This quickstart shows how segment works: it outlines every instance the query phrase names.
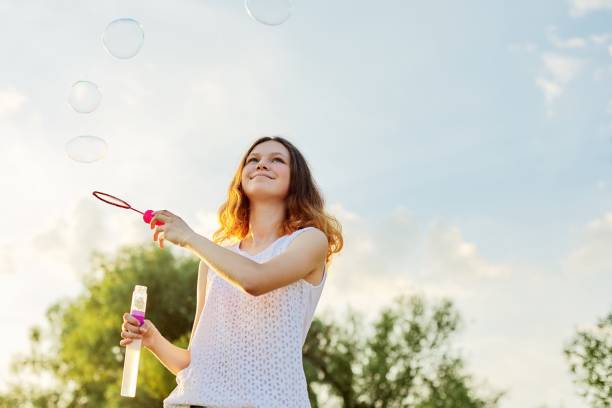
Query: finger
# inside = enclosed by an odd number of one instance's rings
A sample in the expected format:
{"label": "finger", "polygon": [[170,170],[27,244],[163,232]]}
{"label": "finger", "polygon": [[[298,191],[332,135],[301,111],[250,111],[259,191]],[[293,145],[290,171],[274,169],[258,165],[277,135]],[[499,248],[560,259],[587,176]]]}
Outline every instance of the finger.
{"label": "finger", "polygon": [[157,231],[154,235],[153,240],[155,241],[159,241],[163,239],[164,239],[165,233],[164,231]]}
{"label": "finger", "polygon": [[125,324],[134,325],[140,325],[140,323],[138,319],[137,319],[129,313],[128,312],[125,316],[124,321]]}
{"label": "finger", "polygon": [[124,328],[122,329],[125,331],[135,333],[139,331],[139,326],[136,324],[134,324],[126,323]]}
{"label": "finger", "polygon": [[136,339],[142,338],[142,335],[135,333],[134,333],[127,331],[122,331],[121,336],[121,337],[125,338],[129,338]]}
{"label": "finger", "polygon": [[127,323],[134,324],[138,322],[138,320],[129,313],[124,313],[124,322]]}
{"label": "finger", "polygon": [[158,240],[157,239],[158,234],[165,231],[166,230],[165,227],[158,226],[155,231],[154,234],[154,240]]}
{"label": "finger", "polygon": [[131,343],[133,341],[130,339],[123,339],[120,341],[120,345],[123,346],[124,346]]}
{"label": "finger", "polygon": [[150,225],[150,229],[152,229],[157,225],[163,225],[167,222],[171,220],[171,219],[168,215],[157,212],[158,213],[153,213],[153,217],[151,218]]}

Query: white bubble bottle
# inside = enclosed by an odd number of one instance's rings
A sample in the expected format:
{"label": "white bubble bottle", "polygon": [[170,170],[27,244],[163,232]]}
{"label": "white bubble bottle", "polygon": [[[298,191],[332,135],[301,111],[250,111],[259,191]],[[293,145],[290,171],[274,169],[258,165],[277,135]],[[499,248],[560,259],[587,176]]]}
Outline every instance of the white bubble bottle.
{"label": "white bubble bottle", "polygon": [[[121,392],[121,396],[126,397],[135,397],[137,381],[140,354],[142,339],[134,339],[126,347]],[[141,326],[144,322],[147,297],[147,286],[136,285],[132,295],[131,310],[130,314],[138,320]]]}

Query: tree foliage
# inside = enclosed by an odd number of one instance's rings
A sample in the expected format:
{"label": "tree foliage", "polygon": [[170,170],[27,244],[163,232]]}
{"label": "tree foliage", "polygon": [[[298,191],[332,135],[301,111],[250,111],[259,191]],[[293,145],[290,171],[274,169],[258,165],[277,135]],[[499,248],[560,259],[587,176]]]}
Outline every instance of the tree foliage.
{"label": "tree foliage", "polygon": [[612,311],[606,317],[599,320],[594,328],[579,330],[564,348],[564,354],[568,362],[571,374],[575,383],[579,388],[578,393],[594,408],[608,408],[612,406]]}

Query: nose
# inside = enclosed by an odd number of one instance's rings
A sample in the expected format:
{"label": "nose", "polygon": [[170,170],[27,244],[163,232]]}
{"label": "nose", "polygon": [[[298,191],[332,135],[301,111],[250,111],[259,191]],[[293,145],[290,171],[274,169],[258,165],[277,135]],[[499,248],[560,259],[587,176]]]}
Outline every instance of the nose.
{"label": "nose", "polygon": [[256,168],[259,170],[259,169],[263,168],[268,169],[268,168],[265,164],[264,159],[263,159],[259,161]]}

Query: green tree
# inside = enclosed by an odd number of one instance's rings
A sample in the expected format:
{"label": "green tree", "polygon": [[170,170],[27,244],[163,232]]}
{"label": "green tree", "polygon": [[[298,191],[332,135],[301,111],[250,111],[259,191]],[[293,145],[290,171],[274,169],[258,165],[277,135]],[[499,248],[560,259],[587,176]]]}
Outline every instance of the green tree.
{"label": "green tree", "polygon": [[[61,300],[50,307],[46,314],[49,328],[34,327],[30,334],[31,350],[26,356],[18,356],[12,363],[13,380],[8,394],[0,397],[0,407],[146,407],[161,406],[161,402],[176,385],[175,378],[150,352],[142,351],[136,398],[124,398],[120,396],[120,389],[125,348],[119,346],[123,312],[129,311],[132,292],[135,284],[146,285],[148,294],[147,317],[153,321],[164,336],[178,346],[187,347],[195,310],[198,261],[192,258],[177,258],[169,251],[163,251],[151,245],[144,247],[123,247],[112,262],[100,253],[92,254],[93,272],[84,277],[85,292],[74,299]],[[39,385],[47,376],[52,379],[50,386],[45,390]],[[34,376],[37,381],[27,381]]]}
{"label": "green tree", "polygon": [[604,318],[599,319],[594,329],[579,330],[565,346],[563,352],[568,362],[573,381],[579,388],[579,395],[586,399],[590,406],[594,408],[608,408],[612,406],[612,311]]}
{"label": "green tree", "polygon": [[308,380],[311,403],[314,408],[320,407],[313,388],[325,387],[344,408],[383,408],[390,407],[431,408],[473,408],[496,407],[505,392],[489,392],[490,396],[478,396],[470,376],[463,372],[464,363],[460,357],[454,355],[450,347],[449,338],[460,326],[460,319],[451,302],[446,299],[428,311],[424,300],[417,296],[400,296],[392,302],[392,306],[383,309],[379,318],[374,322],[372,335],[364,336],[366,330],[362,327],[363,317],[351,310],[344,319],[348,325],[327,324],[318,319],[314,320],[304,346],[304,364]]}
{"label": "green tree", "polygon": [[[93,271],[84,278],[84,292],[73,299],[65,299],[54,304],[47,311],[47,327],[37,326],[31,329],[29,354],[15,357],[12,364],[13,378],[5,395],[0,395],[0,407],[160,407],[164,399],[176,385],[175,378],[150,352],[142,352],[136,398],[123,398],[119,396],[125,348],[119,346],[122,315],[128,309],[134,284],[140,284],[148,286],[147,318],[153,321],[165,337],[180,347],[187,347],[194,318],[198,260],[191,258],[176,258],[171,253],[151,245],[144,247],[123,247],[112,261],[98,252],[92,256]],[[373,407],[448,408],[495,407],[502,393],[488,398],[477,396],[470,376],[463,374],[463,361],[451,353],[448,341],[459,325],[459,317],[448,300],[428,312],[423,300],[417,297],[399,297],[391,308],[385,308],[372,327],[363,328],[359,323],[362,319],[351,310],[345,324],[314,318],[303,349],[303,359],[310,399],[314,408],[331,406],[320,399],[324,388],[343,407]]]}

